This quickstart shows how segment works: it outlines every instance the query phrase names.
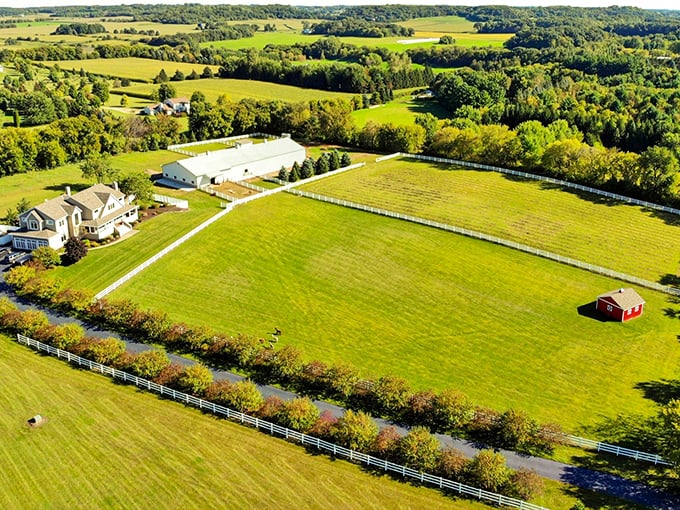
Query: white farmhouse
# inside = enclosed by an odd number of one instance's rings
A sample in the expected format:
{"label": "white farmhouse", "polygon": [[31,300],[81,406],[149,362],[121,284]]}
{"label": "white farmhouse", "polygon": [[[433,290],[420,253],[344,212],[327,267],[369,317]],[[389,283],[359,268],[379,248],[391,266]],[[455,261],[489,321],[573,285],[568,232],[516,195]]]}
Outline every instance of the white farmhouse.
{"label": "white farmhouse", "polygon": [[173,180],[186,186],[198,188],[212,184],[219,184],[226,181],[238,181],[260,176],[277,171],[283,166],[289,168],[296,162],[300,164],[306,159],[306,153],[305,148],[290,138],[284,137],[256,144],[250,143],[241,143],[232,148],[215,151],[163,165],[162,170],[164,178]]}
{"label": "white farmhouse", "polygon": [[72,195],[68,186],[65,195],[44,202],[20,215],[20,229],[11,233],[13,247],[20,250],[33,250],[41,246],[49,246],[55,249],[61,249],[69,237],[82,237],[94,240],[102,240],[117,232],[122,235],[131,229],[131,223],[138,219],[138,206],[131,203],[134,199],[119,191],[115,183],[113,188],[102,184],[97,184],[78,193]]}

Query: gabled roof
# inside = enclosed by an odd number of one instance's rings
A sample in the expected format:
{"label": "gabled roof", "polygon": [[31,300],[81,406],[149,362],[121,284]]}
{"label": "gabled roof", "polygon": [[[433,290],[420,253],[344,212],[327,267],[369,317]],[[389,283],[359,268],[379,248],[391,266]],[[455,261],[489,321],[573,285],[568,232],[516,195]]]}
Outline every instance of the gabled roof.
{"label": "gabled roof", "polygon": [[220,150],[177,161],[177,163],[194,176],[204,175],[213,177],[233,167],[256,162],[273,157],[304,151],[304,147],[290,138],[280,138],[257,144],[245,144],[238,147]]}
{"label": "gabled roof", "polygon": [[92,211],[102,207],[106,204],[110,196],[112,195],[117,199],[124,197],[123,193],[103,184],[99,183],[69,197],[65,198],[71,202],[74,202],[83,206]]}
{"label": "gabled roof", "polygon": [[48,200],[34,207],[31,211],[34,210],[38,212],[43,218],[49,218],[55,220],[65,217],[70,213],[65,209],[66,203],[63,196],[54,199]]}
{"label": "gabled roof", "polygon": [[190,103],[190,101],[188,98],[184,97],[172,97],[174,98],[169,98],[165,100],[166,102],[168,101],[174,104],[185,103]]}
{"label": "gabled roof", "polygon": [[613,290],[598,296],[598,300],[601,299],[605,300],[624,310],[626,310],[645,303],[644,299],[632,288],[621,288],[619,289]]}

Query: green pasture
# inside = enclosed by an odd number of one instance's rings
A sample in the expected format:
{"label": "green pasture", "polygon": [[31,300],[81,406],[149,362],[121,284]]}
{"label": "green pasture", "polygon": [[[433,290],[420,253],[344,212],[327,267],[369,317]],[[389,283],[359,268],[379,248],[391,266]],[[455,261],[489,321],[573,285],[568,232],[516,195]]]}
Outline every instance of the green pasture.
{"label": "green pasture", "polygon": [[[347,361],[357,365],[364,375],[391,373],[404,377],[417,388],[459,388],[470,395],[476,403],[498,409],[519,408],[542,420],[557,421],[571,430],[623,413],[651,413],[654,405],[643,398],[635,384],[676,377],[680,361],[680,348],[677,341],[677,321],[665,313],[679,309],[664,295],[641,289],[647,303],[645,316],[626,324],[602,322],[588,316],[596,295],[621,286],[620,282],[492,244],[425,227],[281,193],[238,208],[118,289],[112,297],[132,299],[144,306],[167,311],[173,320],[206,324],[225,332],[264,336],[276,326],[283,330],[282,342],[299,346],[310,357],[330,362]],[[118,272],[119,260],[113,254],[97,260],[97,270]],[[94,285],[89,271],[80,271],[77,283]]]}
{"label": "green pasture", "polygon": [[[280,100],[288,102],[297,102],[315,99],[331,99],[340,98],[351,99],[355,94],[325,91],[251,80],[229,79],[212,79],[188,80],[170,83],[176,90],[178,96],[190,97],[193,92],[199,90],[205,94],[207,100],[213,102],[221,95],[226,95],[231,101],[238,101],[244,98],[249,98],[263,100]],[[112,90],[112,96],[116,95],[119,98],[112,100],[119,105],[121,94],[148,95],[158,88],[158,85],[148,84],[135,84],[128,87],[121,87]],[[166,71],[171,76],[174,72],[174,63],[164,62]]]}
{"label": "green pasture", "polygon": [[[97,74],[106,75],[141,81],[151,81],[163,68],[170,78],[177,69],[187,75],[194,70],[200,74],[207,65],[178,62],[172,62],[132,57],[125,58],[107,59],[65,60],[57,62],[61,68],[79,71],[80,69]],[[217,74],[219,66],[208,66]]]}
{"label": "green pasture", "polygon": [[351,114],[355,122],[358,127],[363,127],[370,121],[381,123],[405,124],[412,125],[417,114],[431,113],[436,117],[442,119],[450,116],[447,110],[440,105],[436,100],[430,99],[421,99],[416,97],[411,94],[403,94],[395,97],[392,101],[366,109],[356,110]]}
{"label": "green pasture", "polygon": [[413,28],[417,34],[424,32],[437,32],[442,34],[464,32],[476,33],[473,22],[469,21],[464,18],[456,16],[441,16],[437,17],[426,17],[413,19],[396,24],[409,28]]}
{"label": "green pasture", "polygon": [[212,143],[202,144],[198,145],[183,147],[183,150],[197,154],[201,154],[206,152],[222,150],[232,147],[224,143],[214,142]]}
{"label": "green pasture", "polygon": [[[30,508],[293,508],[302,505],[306,508],[449,508],[480,510],[488,507],[478,503],[454,499],[434,490],[366,472],[356,465],[307,451],[299,446],[240,425],[216,418],[128,386],[116,384],[104,376],[72,368],[60,360],[39,355],[4,336],[0,336],[0,401],[3,411],[0,415],[0,454],[3,482],[0,486],[0,507],[7,509]],[[559,486],[552,487],[545,497],[553,496],[565,510],[576,500],[561,496]],[[48,421],[39,428],[30,429],[25,422],[36,414],[40,414]]]}
{"label": "green pasture", "polygon": [[[22,198],[26,198],[32,205],[36,205],[45,200],[57,197],[65,192],[66,186],[71,186],[73,191],[80,190],[92,185],[95,181],[83,179],[79,164],[70,164],[44,171],[36,171],[5,176],[0,178],[0,215],[4,215],[7,209],[16,205]],[[167,151],[153,151],[122,154],[110,157],[111,166],[123,172],[135,170],[151,170],[155,172],[160,172],[160,165],[179,159],[181,155]]]}
{"label": "green pasture", "polygon": [[[140,215],[145,214],[149,219],[135,226],[136,233],[120,242],[90,250],[87,257],[70,267],[59,267],[55,269],[56,276],[64,280],[66,286],[79,287],[87,286],[95,291],[101,290],[140,264],[207,219],[220,211],[219,200],[199,191],[184,192],[158,187],[154,192],[188,200],[189,211],[161,212],[163,208],[140,211]],[[159,296],[164,295],[164,289],[156,289]]]}
{"label": "green pasture", "polygon": [[409,159],[393,159],[328,178],[306,186],[306,190],[434,220],[478,231],[653,281],[659,281],[666,275],[680,277],[680,218],[655,212],[537,181],[520,179],[497,173],[427,163]]}
{"label": "green pasture", "polygon": [[[201,47],[210,48],[222,48],[232,50],[238,50],[250,48],[262,49],[268,45],[283,45],[287,46],[297,44],[309,44],[321,38],[323,36],[315,35],[306,35],[301,33],[301,28],[298,30],[278,30],[275,32],[265,32],[259,31],[255,33],[253,37],[230,40],[214,41],[204,42],[200,44]],[[298,20],[285,20],[286,23]]]}

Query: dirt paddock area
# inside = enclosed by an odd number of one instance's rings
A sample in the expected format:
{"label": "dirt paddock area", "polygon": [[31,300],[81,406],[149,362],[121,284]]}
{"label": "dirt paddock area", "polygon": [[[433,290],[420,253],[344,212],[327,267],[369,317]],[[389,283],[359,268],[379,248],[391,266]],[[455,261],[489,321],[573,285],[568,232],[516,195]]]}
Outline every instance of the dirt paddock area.
{"label": "dirt paddock area", "polygon": [[235,198],[243,198],[252,195],[257,194],[257,191],[255,191],[232,182],[225,182],[218,185],[211,185],[211,188],[215,190]]}

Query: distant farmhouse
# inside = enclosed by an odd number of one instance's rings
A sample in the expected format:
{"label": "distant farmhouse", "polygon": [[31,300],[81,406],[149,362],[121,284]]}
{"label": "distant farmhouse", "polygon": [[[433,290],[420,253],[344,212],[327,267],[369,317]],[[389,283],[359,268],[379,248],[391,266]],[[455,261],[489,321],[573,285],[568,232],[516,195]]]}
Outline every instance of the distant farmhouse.
{"label": "distant farmhouse", "polygon": [[642,315],[645,302],[641,296],[632,288],[620,288],[603,294],[597,297],[596,307],[600,312],[617,321],[623,322]]}
{"label": "distant farmhouse", "polygon": [[168,115],[185,113],[190,114],[190,100],[183,97],[179,97],[177,98],[169,98],[162,102],[153,105],[147,106],[141,111],[142,114],[149,115],[164,114]]}
{"label": "distant farmhouse", "polygon": [[266,140],[262,143],[255,144],[251,142],[237,143],[235,147],[211,152],[163,165],[162,170],[164,179],[170,179],[187,187],[199,188],[212,184],[218,184],[231,180],[237,181],[259,176],[278,171],[283,166],[289,168],[296,162],[300,164],[306,159],[306,153],[305,148],[290,138],[285,137],[272,140]]}
{"label": "distant farmhouse", "polygon": [[54,199],[46,201],[20,215],[20,229],[11,233],[13,247],[20,250],[33,250],[41,246],[47,246],[57,249],[62,248],[69,237],[81,237],[98,241],[106,238],[117,232],[120,236],[131,230],[131,223],[138,220],[138,206],[132,204],[134,196],[126,197],[114,183],[113,188],[103,184],[97,184],[87,189],[72,195],[69,187],[66,188],[66,194]]}

